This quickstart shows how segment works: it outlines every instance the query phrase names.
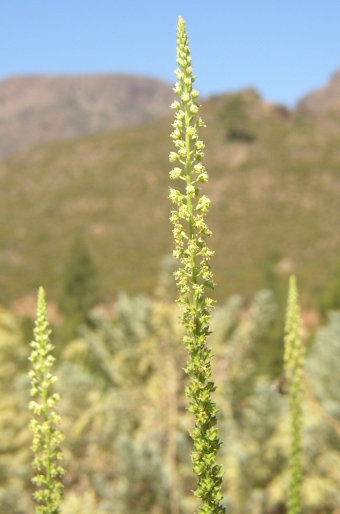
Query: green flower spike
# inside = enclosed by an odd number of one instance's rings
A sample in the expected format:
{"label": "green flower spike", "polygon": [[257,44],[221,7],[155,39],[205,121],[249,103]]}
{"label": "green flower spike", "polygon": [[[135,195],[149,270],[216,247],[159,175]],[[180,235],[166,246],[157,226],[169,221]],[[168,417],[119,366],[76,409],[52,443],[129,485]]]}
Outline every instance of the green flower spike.
{"label": "green flower spike", "polygon": [[179,67],[175,72],[178,79],[174,89],[180,100],[174,102],[171,106],[176,112],[171,136],[177,150],[172,152],[169,158],[176,166],[170,173],[170,178],[183,181],[181,190],[170,188],[169,198],[178,207],[171,214],[175,244],[174,257],[180,260],[181,266],[174,274],[180,294],[178,302],[184,310],[181,321],[188,331],[183,339],[190,356],[185,370],[192,379],[185,392],[189,400],[189,411],[195,415],[195,426],[190,433],[193,440],[194,450],[192,454],[193,469],[198,477],[198,485],[194,495],[202,500],[198,512],[200,514],[224,513],[225,509],[220,503],[223,498],[221,491],[222,475],[220,466],[215,463],[217,451],[221,444],[217,436],[216,406],[211,399],[211,393],[216,389],[211,377],[211,363],[212,353],[206,344],[213,301],[205,295],[205,287],[214,287],[209,262],[213,252],[208,249],[205,239],[212,234],[203,219],[210,206],[210,201],[205,195],[201,195],[199,184],[208,181],[208,175],[202,163],[204,143],[198,139],[198,128],[205,126],[198,114],[199,106],[197,102],[198,92],[192,87],[195,79],[192,73],[191,59],[184,19],[179,16],[177,32],[177,62]]}
{"label": "green flower spike", "polygon": [[36,509],[36,514],[57,514],[61,511],[59,507],[62,496],[63,486],[59,480],[64,474],[64,470],[57,462],[63,458],[59,446],[63,439],[63,435],[56,428],[60,422],[60,418],[55,409],[55,405],[59,399],[59,395],[51,391],[53,385],[58,379],[49,372],[55,358],[50,354],[54,348],[49,339],[50,332],[48,321],[44,290],[40,287],[38,295],[38,301],[36,327],[34,331],[35,339],[31,344],[31,353],[29,358],[33,368],[29,373],[32,386],[30,392],[32,397],[36,397],[36,401],[31,401],[29,407],[34,416],[29,425],[30,429],[33,433],[33,443],[31,447],[34,454],[33,466],[39,473],[31,480],[40,489],[34,493],[33,497],[37,504]]}
{"label": "green flower spike", "polygon": [[300,336],[301,325],[300,310],[298,299],[298,294],[295,277],[291,275],[289,285],[288,301],[285,331],[286,332],[285,341],[284,362],[285,374],[288,385],[289,402],[291,426],[291,453],[289,466],[290,468],[290,480],[288,496],[288,514],[300,514],[302,510],[301,505],[301,484],[302,480],[301,459],[301,438],[302,416],[303,376],[303,371],[304,349]]}

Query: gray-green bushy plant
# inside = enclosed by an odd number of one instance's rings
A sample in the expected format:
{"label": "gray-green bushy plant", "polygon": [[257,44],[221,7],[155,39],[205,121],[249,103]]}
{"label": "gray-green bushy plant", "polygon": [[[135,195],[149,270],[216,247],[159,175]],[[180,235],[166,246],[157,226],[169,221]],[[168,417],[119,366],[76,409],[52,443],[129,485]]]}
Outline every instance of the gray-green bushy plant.
{"label": "gray-green bushy plant", "polygon": [[200,194],[199,184],[208,181],[208,175],[202,163],[204,143],[198,138],[198,128],[204,126],[202,119],[198,115],[199,106],[197,102],[198,91],[193,88],[194,79],[184,18],[179,17],[177,31],[177,63],[179,67],[175,72],[178,79],[174,89],[180,100],[173,102],[172,107],[176,112],[171,135],[177,150],[170,153],[170,161],[176,163],[176,167],[170,172],[170,177],[185,182],[182,190],[171,188],[169,198],[178,207],[171,212],[175,244],[174,257],[180,260],[182,265],[174,274],[180,294],[178,302],[184,310],[181,320],[187,331],[183,339],[190,357],[185,369],[192,379],[186,390],[186,395],[190,399],[189,410],[195,417],[195,426],[190,433],[193,440],[194,450],[192,454],[193,469],[198,478],[198,484],[194,494],[201,500],[200,514],[224,513],[225,509],[221,504],[223,497],[221,491],[222,475],[220,466],[216,464],[216,454],[221,444],[218,438],[217,431],[216,407],[210,395],[216,389],[211,377],[211,366],[212,350],[207,347],[206,340],[209,333],[210,314],[213,302],[205,293],[205,287],[214,288],[209,262],[213,252],[206,246],[206,239],[211,233],[206,224],[204,218],[209,209],[210,201],[206,196]]}

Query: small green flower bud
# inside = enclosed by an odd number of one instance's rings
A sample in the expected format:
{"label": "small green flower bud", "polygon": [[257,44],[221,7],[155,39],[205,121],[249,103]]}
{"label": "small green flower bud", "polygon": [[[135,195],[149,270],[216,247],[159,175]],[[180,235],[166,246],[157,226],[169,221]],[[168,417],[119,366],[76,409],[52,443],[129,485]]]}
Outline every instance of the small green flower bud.
{"label": "small green flower bud", "polygon": [[201,213],[205,213],[208,211],[211,202],[209,198],[205,196],[202,196],[199,200],[196,206],[196,208],[197,210],[203,212]]}
{"label": "small green flower bud", "polygon": [[208,181],[208,174],[205,172],[201,174],[197,177],[197,180],[203,183],[209,182]]}
{"label": "small green flower bud", "polygon": [[194,165],[193,169],[195,173],[202,173],[204,170],[204,166],[200,163],[196,163],[198,164]]}
{"label": "small green flower bud", "polygon": [[171,108],[176,110],[180,109],[180,103],[178,101],[174,101],[174,103],[173,101],[170,107],[171,107]]}
{"label": "small green flower bud", "polygon": [[179,155],[175,152],[170,152],[169,157],[169,161],[172,162],[178,161],[180,160]]}
{"label": "small green flower bud", "polygon": [[204,148],[205,146],[203,142],[201,141],[196,141],[195,144],[195,148],[196,150],[200,150]]}
{"label": "small green flower bud", "polygon": [[195,127],[191,126],[189,126],[186,131],[187,134],[192,138],[196,136],[197,136],[197,132]]}
{"label": "small green flower bud", "polygon": [[181,93],[181,87],[179,83],[176,83],[175,87],[173,89],[174,93],[180,95]]}
{"label": "small green flower bud", "polygon": [[180,130],[182,128],[183,124],[182,120],[176,119],[175,120],[172,124],[172,126],[176,129]]}
{"label": "small green flower bud", "polygon": [[172,132],[170,136],[173,140],[176,140],[180,138],[181,137],[181,133],[177,130],[176,130]]}
{"label": "small green flower bud", "polygon": [[174,72],[174,73],[177,77],[180,82],[180,83],[175,84],[181,86],[181,82],[182,82],[184,78],[184,74],[180,69],[176,69]]}
{"label": "small green flower bud", "polygon": [[181,168],[176,167],[176,168],[173,169],[170,173],[170,178],[173,179],[177,179],[181,176],[182,172]]}
{"label": "small green flower bud", "polygon": [[184,148],[185,146],[185,144],[182,139],[177,139],[179,140],[174,140],[174,143],[177,148]]}
{"label": "small green flower bud", "polygon": [[193,197],[195,196],[196,188],[194,186],[190,185],[186,187],[186,192],[188,196]]}
{"label": "small green flower bud", "polygon": [[201,117],[198,117],[196,121],[197,126],[200,127],[204,127],[206,126],[203,121]]}
{"label": "small green flower bud", "polygon": [[[189,102],[190,97],[188,92],[187,94],[186,92],[181,95],[181,100],[184,104],[188,102]],[[190,109],[191,111],[191,108]]]}

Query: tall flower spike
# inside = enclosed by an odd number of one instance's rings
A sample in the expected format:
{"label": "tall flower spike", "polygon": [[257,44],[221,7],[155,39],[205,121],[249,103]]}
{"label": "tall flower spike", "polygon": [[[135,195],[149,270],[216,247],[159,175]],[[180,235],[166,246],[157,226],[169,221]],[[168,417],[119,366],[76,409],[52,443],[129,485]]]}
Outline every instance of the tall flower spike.
{"label": "tall flower spike", "polygon": [[30,401],[29,408],[34,414],[29,426],[33,434],[33,443],[31,448],[34,454],[33,466],[37,471],[37,475],[31,480],[40,489],[34,493],[33,497],[37,504],[36,509],[36,514],[59,514],[63,488],[60,479],[64,474],[64,470],[57,462],[63,458],[60,448],[63,436],[56,426],[60,423],[60,418],[55,409],[55,405],[60,399],[58,394],[52,392],[52,386],[58,379],[49,372],[55,358],[50,354],[54,348],[49,339],[50,332],[48,321],[44,290],[40,287],[38,295],[37,320],[34,332],[35,338],[31,345],[32,350],[29,358],[33,369],[28,373],[31,380],[31,396],[36,397],[36,401]]}
{"label": "tall flower spike", "polygon": [[201,501],[201,505],[198,514],[220,514],[226,511],[221,504],[223,497],[221,493],[222,474],[220,466],[216,464],[216,454],[221,444],[217,436],[216,406],[211,399],[211,393],[216,389],[211,377],[211,363],[212,353],[206,344],[213,301],[204,295],[206,287],[214,288],[209,262],[213,252],[208,249],[205,239],[212,234],[203,220],[211,202],[205,195],[201,195],[199,184],[207,182],[208,176],[202,162],[204,143],[198,139],[198,129],[204,125],[198,114],[199,106],[197,102],[198,92],[192,87],[195,79],[192,73],[191,59],[184,19],[179,16],[177,31],[177,59],[178,69],[174,72],[178,79],[173,91],[180,97],[171,106],[176,112],[173,125],[174,130],[171,134],[176,150],[170,153],[170,161],[175,163],[175,167],[170,174],[171,179],[181,179],[182,189],[170,189],[169,199],[177,206],[171,213],[171,218],[175,243],[174,257],[180,260],[181,266],[174,274],[180,294],[178,302],[184,310],[181,320],[187,331],[183,340],[190,355],[185,369],[191,378],[190,384],[186,389],[186,395],[189,399],[189,411],[195,415],[195,426],[190,433],[193,440],[192,464],[198,479],[197,489],[194,493]]}
{"label": "tall flower spike", "polygon": [[288,514],[300,514],[302,510],[301,505],[301,491],[300,493],[302,479],[301,460],[302,397],[303,393],[303,370],[304,348],[300,336],[301,325],[300,310],[298,299],[298,294],[295,277],[291,275],[289,283],[289,288],[285,332],[286,332],[285,341],[284,361],[285,373],[288,386],[291,432],[291,451],[289,467],[290,467],[290,480],[288,496]]}

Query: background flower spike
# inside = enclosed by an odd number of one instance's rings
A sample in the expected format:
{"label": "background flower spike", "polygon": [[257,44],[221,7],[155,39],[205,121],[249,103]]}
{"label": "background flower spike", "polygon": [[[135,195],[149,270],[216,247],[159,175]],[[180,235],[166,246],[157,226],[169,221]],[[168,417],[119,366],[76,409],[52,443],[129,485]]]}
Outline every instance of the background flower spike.
{"label": "background flower spike", "polygon": [[290,479],[288,495],[288,514],[299,514],[302,512],[301,503],[301,487],[302,479],[301,454],[302,403],[303,389],[303,371],[304,347],[300,336],[301,326],[300,308],[298,298],[298,293],[295,276],[290,276],[285,331],[285,339],[284,362],[285,376],[288,387],[288,397],[290,413],[291,435],[291,452],[289,464],[290,470]]}
{"label": "background flower spike", "polygon": [[60,444],[63,439],[63,435],[57,428],[60,422],[60,417],[54,407],[60,398],[58,394],[52,392],[53,385],[58,379],[50,372],[54,362],[51,352],[54,348],[49,338],[51,332],[49,328],[44,289],[40,287],[38,295],[37,317],[34,331],[35,339],[31,343],[31,351],[29,359],[33,365],[29,375],[31,382],[31,396],[36,398],[29,403],[29,408],[33,413],[33,418],[28,426],[33,433],[33,443],[31,447],[34,454],[33,467],[38,471],[32,481],[39,489],[33,493],[33,497],[37,504],[36,509],[36,514],[58,514],[60,510],[60,504],[62,496],[63,486],[60,480],[64,474],[64,470],[58,463],[62,458]]}

